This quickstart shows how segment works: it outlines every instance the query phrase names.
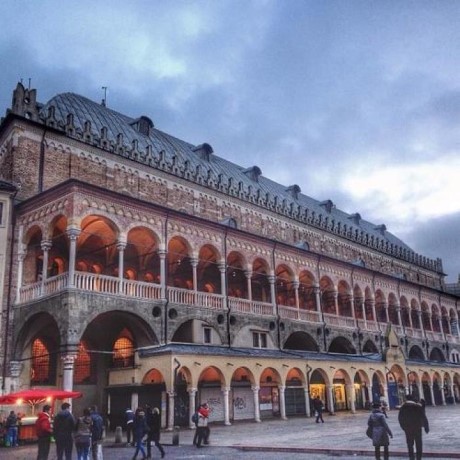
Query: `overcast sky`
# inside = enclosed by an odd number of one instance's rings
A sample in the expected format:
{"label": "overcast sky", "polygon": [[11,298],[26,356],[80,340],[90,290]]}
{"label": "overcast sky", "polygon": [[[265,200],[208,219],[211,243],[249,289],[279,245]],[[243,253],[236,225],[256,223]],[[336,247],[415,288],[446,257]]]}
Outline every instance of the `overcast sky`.
{"label": "overcast sky", "polygon": [[441,257],[448,282],[456,282],[460,267],[460,1],[405,1],[299,0],[125,1],[38,1],[4,0],[0,2],[0,111],[10,106],[12,91],[20,79],[38,90],[38,99],[42,102],[61,92],[76,92],[99,102],[103,96],[102,86],[108,87],[107,100],[109,107],[133,117],[148,115],[158,128],[194,144],[209,142],[217,155],[246,167],[258,165],[264,176],[286,185],[299,184],[303,193],[322,201],[330,198],[344,212],[359,212],[364,219],[380,224],[405,241],[414,251],[431,258]]}

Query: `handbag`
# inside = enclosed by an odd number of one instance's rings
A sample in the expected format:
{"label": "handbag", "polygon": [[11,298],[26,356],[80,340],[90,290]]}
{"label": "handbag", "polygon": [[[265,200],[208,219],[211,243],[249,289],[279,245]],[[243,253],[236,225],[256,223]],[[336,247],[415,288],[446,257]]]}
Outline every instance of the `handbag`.
{"label": "handbag", "polygon": [[373,431],[372,427],[370,426],[369,425],[366,431],[366,436],[372,439]]}

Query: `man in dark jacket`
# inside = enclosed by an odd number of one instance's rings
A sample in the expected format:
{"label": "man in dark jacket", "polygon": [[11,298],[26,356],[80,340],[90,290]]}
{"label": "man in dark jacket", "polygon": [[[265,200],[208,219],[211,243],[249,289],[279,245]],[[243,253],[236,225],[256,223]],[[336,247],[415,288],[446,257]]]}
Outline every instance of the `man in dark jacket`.
{"label": "man in dark jacket", "polygon": [[53,429],[56,445],[57,460],[64,460],[64,454],[65,456],[65,460],[72,460],[73,438],[73,434],[75,427],[75,420],[70,411],[70,404],[65,402],[61,405],[61,409],[54,418]]}
{"label": "man in dark jacket", "polygon": [[[424,428],[427,434],[429,431],[429,424],[424,410],[421,404],[417,403],[412,395],[407,395],[405,403],[401,406],[398,417],[399,424],[405,433],[409,456],[409,460],[422,459],[423,450],[422,441],[422,428]],[[414,442],[416,449],[416,458],[414,455]]]}
{"label": "man in dark jacket", "polygon": [[93,405],[90,408],[92,422],[91,429],[91,448],[92,456],[93,460],[97,460],[98,454],[98,447],[101,442],[103,436],[103,432],[104,424],[102,416],[98,412],[97,406]]}

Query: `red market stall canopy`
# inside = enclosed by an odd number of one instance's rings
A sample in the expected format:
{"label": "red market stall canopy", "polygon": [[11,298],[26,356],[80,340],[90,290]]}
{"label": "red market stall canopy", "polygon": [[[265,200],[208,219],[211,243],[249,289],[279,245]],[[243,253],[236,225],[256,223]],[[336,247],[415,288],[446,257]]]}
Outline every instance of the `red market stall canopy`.
{"label": "red market stall canopy", "polygon": [[47,389],[34,389],[24,390],[0,396],[0,405],[28,404],[32,406],[32,412],[34,412],[35,406],[40,403],[49,402],[51,406],[54,400],[61,400],[65,399],[78,398],[82,396],[82,392],[68,391],[56,389]]}

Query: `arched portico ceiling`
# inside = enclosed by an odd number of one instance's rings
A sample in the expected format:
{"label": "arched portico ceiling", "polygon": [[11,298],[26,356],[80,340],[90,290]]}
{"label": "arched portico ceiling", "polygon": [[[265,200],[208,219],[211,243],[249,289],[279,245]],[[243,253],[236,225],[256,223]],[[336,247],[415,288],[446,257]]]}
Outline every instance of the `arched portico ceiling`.
{"label": "arched portico ceiling", "polygon": [[274,369],[269,367],[264,369],[260,377],[260,382],[261,384],[266,383],[273,383],[280,384],[282,381],[281,377],[277,370]]}
{"label": "arched portico ceiling", "polygon": [[299,385],[304,385],[306,380],[305,378],[305,374],[298,368],[291,368],[288,372],[287,376],[286,377],[286,382],[290,382],[291,384],[294,382],[298,382]]}
{"label": "arched portico ceiling", "polygon": [[232,386],[236,383],[242,384],[249,383],[252,385],[255,385],[255,378],[252,372],[249,368],[245,367],[240,367],[234,370],[231,378]]}
{"label": "arched portico ceiling", "polygon": [[30,348],[32,343],[35,338],[39,337],[43,338],[50,337],[56,345],[57,349],[60,348],[61,338],[61,332],[55,318],[50,314],[41,312],[43,313],[35,314],[26,319],[23,325],[21,326],[16,339],[13,351],[13,356],[17,359],[30,357]]}
{"label": "arched portico ceiling", "polygon": [[209,366],[203,370],[200,374],[198,381],[198,385],[205,383],[213,383],[222,385],[222,387],[226,385],[225,377],[221,371],[217,367],[213,366]]}
{"label": "arched portico ceiling", "polygon": [[325,370],[319,367],[320,368],[313,368],[310,378],[310,383],[314,384],[317,383],[323,383],[327,385],[331,383],[328,375]]}
{"label": "arched portico ceiling", "polygon": [[333,372],[333,381],[336,380],[345,380],[346,385],[347,384],[351,384],[353,381],[349,374],[345,369],[341,368],[342,369],[331,369]]}
{"label": "arched portico ceiling", "polygon": [[165,380],[161,372],[157,369],[151,369],[145,373],[143,378],[142,380],[142,384],[158,384],[165,383]]}
{"label": "arched portico ceiling", "polygon": [[91,319],[87,325],[82,335],[82,339],[90,343],[99,350],[111,350],[114,342],[118,337],[121,331],[126,330],[130,331],[135,348],[141,348],[146,346],[157,345],[159,342],[151,326],[143,319],[134,313],[117,310],[113,310],[108,312],[100,314]]}

